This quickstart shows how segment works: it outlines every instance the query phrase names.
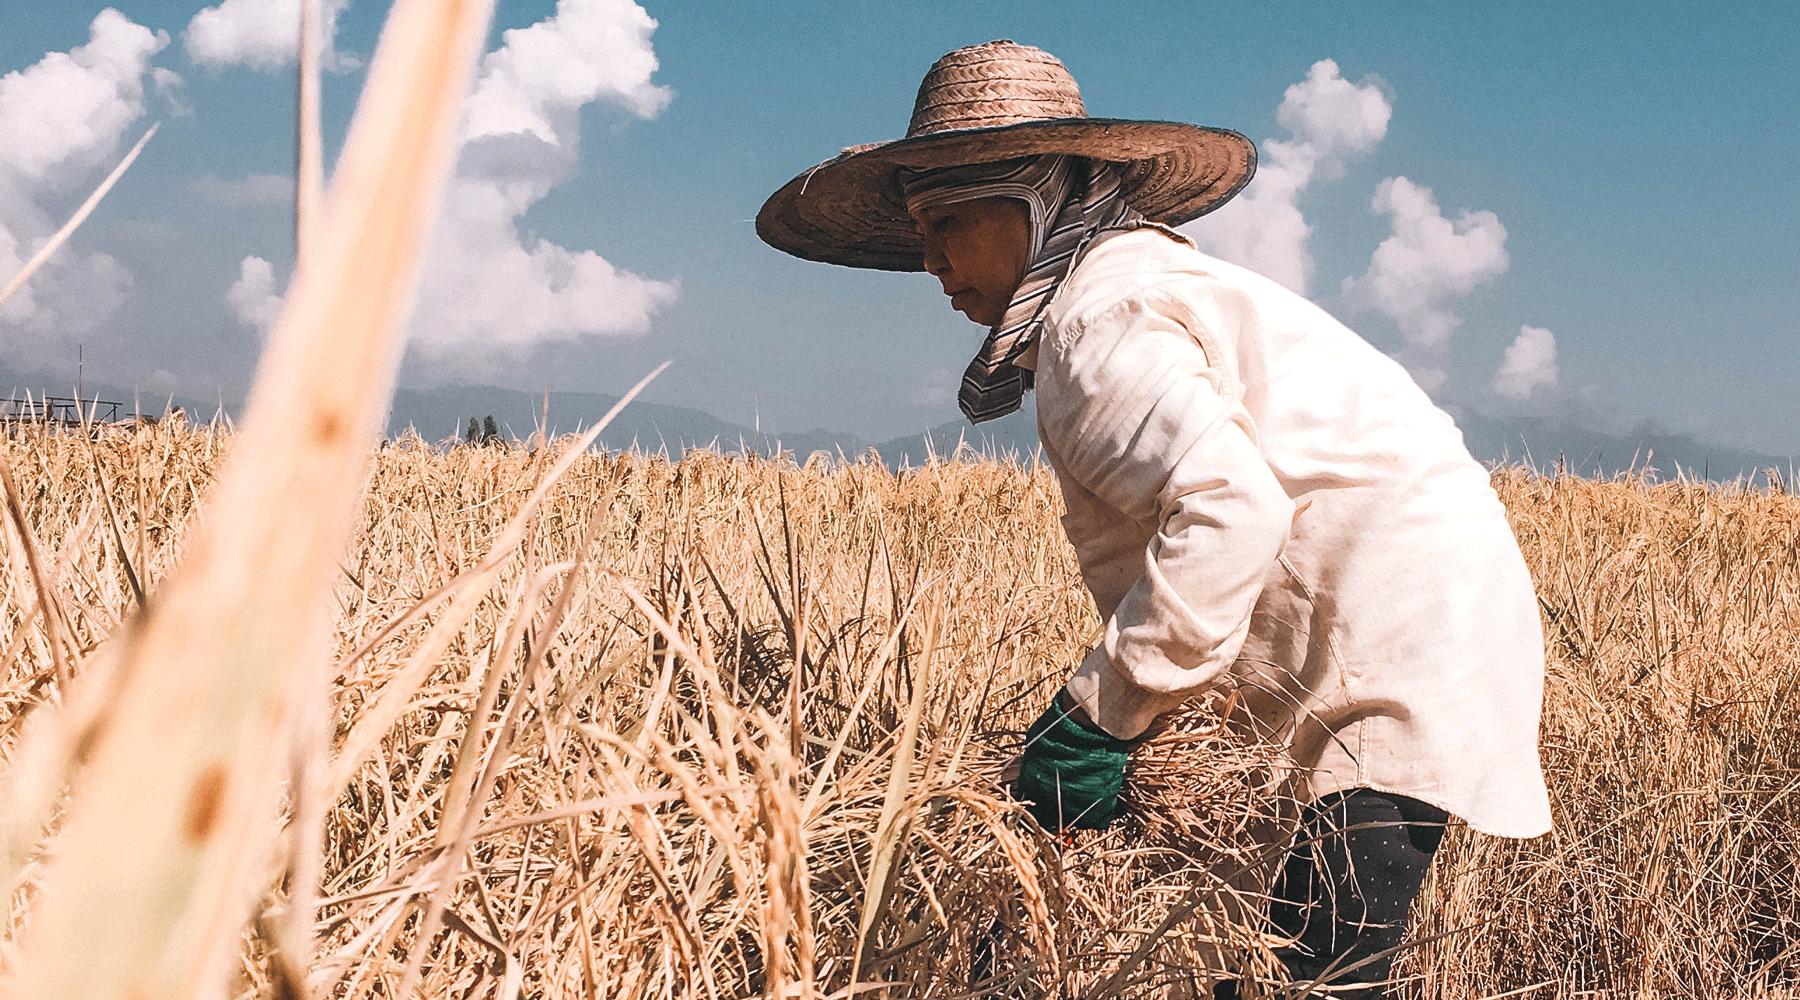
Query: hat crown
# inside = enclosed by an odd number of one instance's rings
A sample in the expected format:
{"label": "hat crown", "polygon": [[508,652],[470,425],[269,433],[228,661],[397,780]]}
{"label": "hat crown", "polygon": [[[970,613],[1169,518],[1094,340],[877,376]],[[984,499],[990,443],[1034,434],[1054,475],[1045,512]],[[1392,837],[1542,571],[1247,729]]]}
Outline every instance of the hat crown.
{"label": "hat crown", "polygon": [[998,127],[1036,120],[1087,117],[1076,81],[1059,59],[1044,50],[1007,40],[998,40],[953,50],[934,63],[922,81],[907,132],[908,137],[961,129]]}

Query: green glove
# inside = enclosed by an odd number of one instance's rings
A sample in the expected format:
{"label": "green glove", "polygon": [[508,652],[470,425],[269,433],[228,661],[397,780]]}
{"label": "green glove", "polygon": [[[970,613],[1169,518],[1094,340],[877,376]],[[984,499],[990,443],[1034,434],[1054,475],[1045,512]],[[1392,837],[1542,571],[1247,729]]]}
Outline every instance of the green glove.
{"label": "green glove", "polygon": [[1029,804],[1031,813],[1045,829],[1056,830],[1068,826],[1102,830],[1116,818],[1129,750],[1138,741],[1121,739],[1078,721],[1069,709],[1063,708],[1058,698],[1029,728],[1014,795]]}

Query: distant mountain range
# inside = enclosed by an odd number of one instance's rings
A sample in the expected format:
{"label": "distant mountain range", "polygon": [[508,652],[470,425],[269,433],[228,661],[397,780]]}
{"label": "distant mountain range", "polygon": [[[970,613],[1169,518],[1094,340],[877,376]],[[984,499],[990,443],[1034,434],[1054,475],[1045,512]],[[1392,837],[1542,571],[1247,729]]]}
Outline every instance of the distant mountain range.
{"label": "distant mountain range", "polygon": [[[948,456],[962,443],[986,455],[1030,457],[1038,445],[1030,395],[1024,408],[1004,418],[973,426],[959,419],[881,442],[823,429],[771,434],[729,422],[697,409],[640,401],[633,402],[601,433],[600,444],[610,449],[634,448],[677,455],[695,447],[770,455],[786,451],[802,462],[816,451],[855,459],[873,449],[890,467],[921,466],[931,455]],[[1472,453],[1483,462],[1526,462],[1548,471],[1562,459],[1570,473],[1605,476],[1648,465],[1670,478],[1678,467],[1692,475],[1718,481],[1757,476],[1772,467],[1790,484],[1797,459],[1706,442],[1690,435],[1651,431],[1618,434],[1536,418],[1504,417],[1464,410],[1456,418]],[[462,437],[471,418],[493,417],[504,437],[523,438],[537,430],[546,412],[546,395],[484,385],[447,385],[430,388],[402,388],[396,392],[387,425],[391,435],[413,428],[429,442]],[[590,426],[617,402],[618,395],[552,390],[547,398],[549,426],[553,433],[570,433]],[[160,412],[169,396],[96,384],[85,387],[87,397],[122,401],[128,411],[140,396],[145,411]],[[21,376],[0,367],[0,392],[69,394],[52,379]],[[220,403],[176,397],[172,401],[199,419],[212,416]],[[238,401],[226,400],[224,409],[235,416]]]}
{"label": "distant mountain range", "polygon": [[1524,463],[1549,472],[1562,460],[1569,472],[1586,476],[1609,476],[1624,470],[1652,466],[1664,479],[1673,478],[1678,468],[1693,477],[1723,482],[1746,477],[1761,479],[1766,470],[1774,469],[1791,489],[1800,455],[1785,456],[1717,444],[1690,435],[1647,429],[1624,433],[1610,433],[1572,424],[1533,417],[1501,417],[1466,410],[1456,417],[1470,451],[1482,461]]}
{"label": "distant mountain range", "polygon": [[[1024,408],[1005,417],[974,426],[959,418],[882,442],[822,429],[774,434],[731,423],[697,409],[641,402],[630,404],[601,435],[600,442],[608,448],[639,448],[676,455],[690,448],[709,447],[728,452],[747,450],[766,455],[785,450],[801,462],[817,451],[854,458],[874,449],[890,467],[923,464],[931,455],[948,456],[964,444],[985,455],[1030,457],[1038,445],[1032,395]],[[1464,410],[1456,418],[1471,452],[1482,461],[1525,463],[1549,472],[1561,461],[1570,472],[1594,477],[1651,465],[1667,478],[1679,468],[1702,478],[1727,481],[1775,468],[1788,483],[1797,458],[1719,445],[1688,435],[1648,430],[1622,435],[1531,417],[1505,417]],[[391,434],[413,426],[429,441],[460,435],[471,417],[494,416],[503,433],[522,438],[536,429],[545,410],[545,395],[473,385],[397,391],[389,422]],[[550,392],[548,410],[552,432],[567,433],[589,426],[617,402],[618,396],[580,392]]]}

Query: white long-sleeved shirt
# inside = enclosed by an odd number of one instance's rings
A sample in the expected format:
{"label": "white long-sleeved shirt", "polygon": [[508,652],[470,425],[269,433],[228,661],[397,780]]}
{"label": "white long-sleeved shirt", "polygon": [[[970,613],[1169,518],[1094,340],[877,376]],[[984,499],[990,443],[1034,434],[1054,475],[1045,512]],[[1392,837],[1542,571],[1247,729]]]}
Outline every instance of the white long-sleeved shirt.
{"label": "white long-sleeved shirt", "polygon": [[1421,798],[1496,836],[1531,837],[1550,829],[1549,805],[1537,750],[1545,657],[1534,587],[1486,469],[1471,456],[1451,418],[1436,407],[1401,366],[1306,299],[1269,279],[1204,254],[1158,230],[1142,229],[1098,238],[1060,288],[1024,365],[1034,368],[1040,438],[1065,500],[1064,526],[1104,625],[1104,635],[1068,681],[1068,690],[1099,726],[1124,739],[1143,733],[1155,717],[1220,681],[1236,683],[1253,718],[1288,741],[1315,797],[1361,785]]}

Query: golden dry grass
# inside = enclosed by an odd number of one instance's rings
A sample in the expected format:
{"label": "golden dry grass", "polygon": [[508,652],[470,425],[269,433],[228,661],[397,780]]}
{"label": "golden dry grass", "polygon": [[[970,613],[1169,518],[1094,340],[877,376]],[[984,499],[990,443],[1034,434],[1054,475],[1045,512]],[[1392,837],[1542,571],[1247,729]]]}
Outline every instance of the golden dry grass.
{"label": "golden dry grass", "polygon": [[[318,855],[295,864],[292,834],[268,865],[258,921],[242,943],[238,993],[390,998],[415,975],[418,996],[829,997],[858,982],[885,996],[1207,996],[1218,963],[1272,972],[1264,943],[1235,917],[1281,803],[1266,788],[1272,754],[1219,732],[1202,707],[1137,766],[1133,820],[1115,831],[1063,841],[1039,833],[1008,800],[998,778],[1024,727],[1099,630],[1059,524],[1060,502],[1049,472],[1017,464],[953,461],[895,475],[874,462],[807,465],[697,453],[678,463],[639,455],[584,455],[526,520],[515,519],[554,461],[555,447],[433,449],[405,439],[378,452],[356,537],[337,583],[327,819]],[[1401,959],[1415,997],[1778,996],[1800,984],[1800,711],[1800,499],[1748,489],[1543,478],[1504,470],[1495,476],[1538,584],[1552,656],[1543,740],[1559,829],[1525,844],[1453,831],[1414,923],[1431,941]],[[46,616],[21,536],[8,525],[0,590],[0,750],[13,765],[23,721],[60,696],[61,680],[104,669],[135,606],[134,577],[154,603],[231,440],[207,430],[168,425],[98,438],[29,432],[4,443],[51,603]],[[319,871],[321,905],[309,942],[282,941],[287,872]],[[28,922],[40,859],[33,853],[12,888],[10,942]]]}

